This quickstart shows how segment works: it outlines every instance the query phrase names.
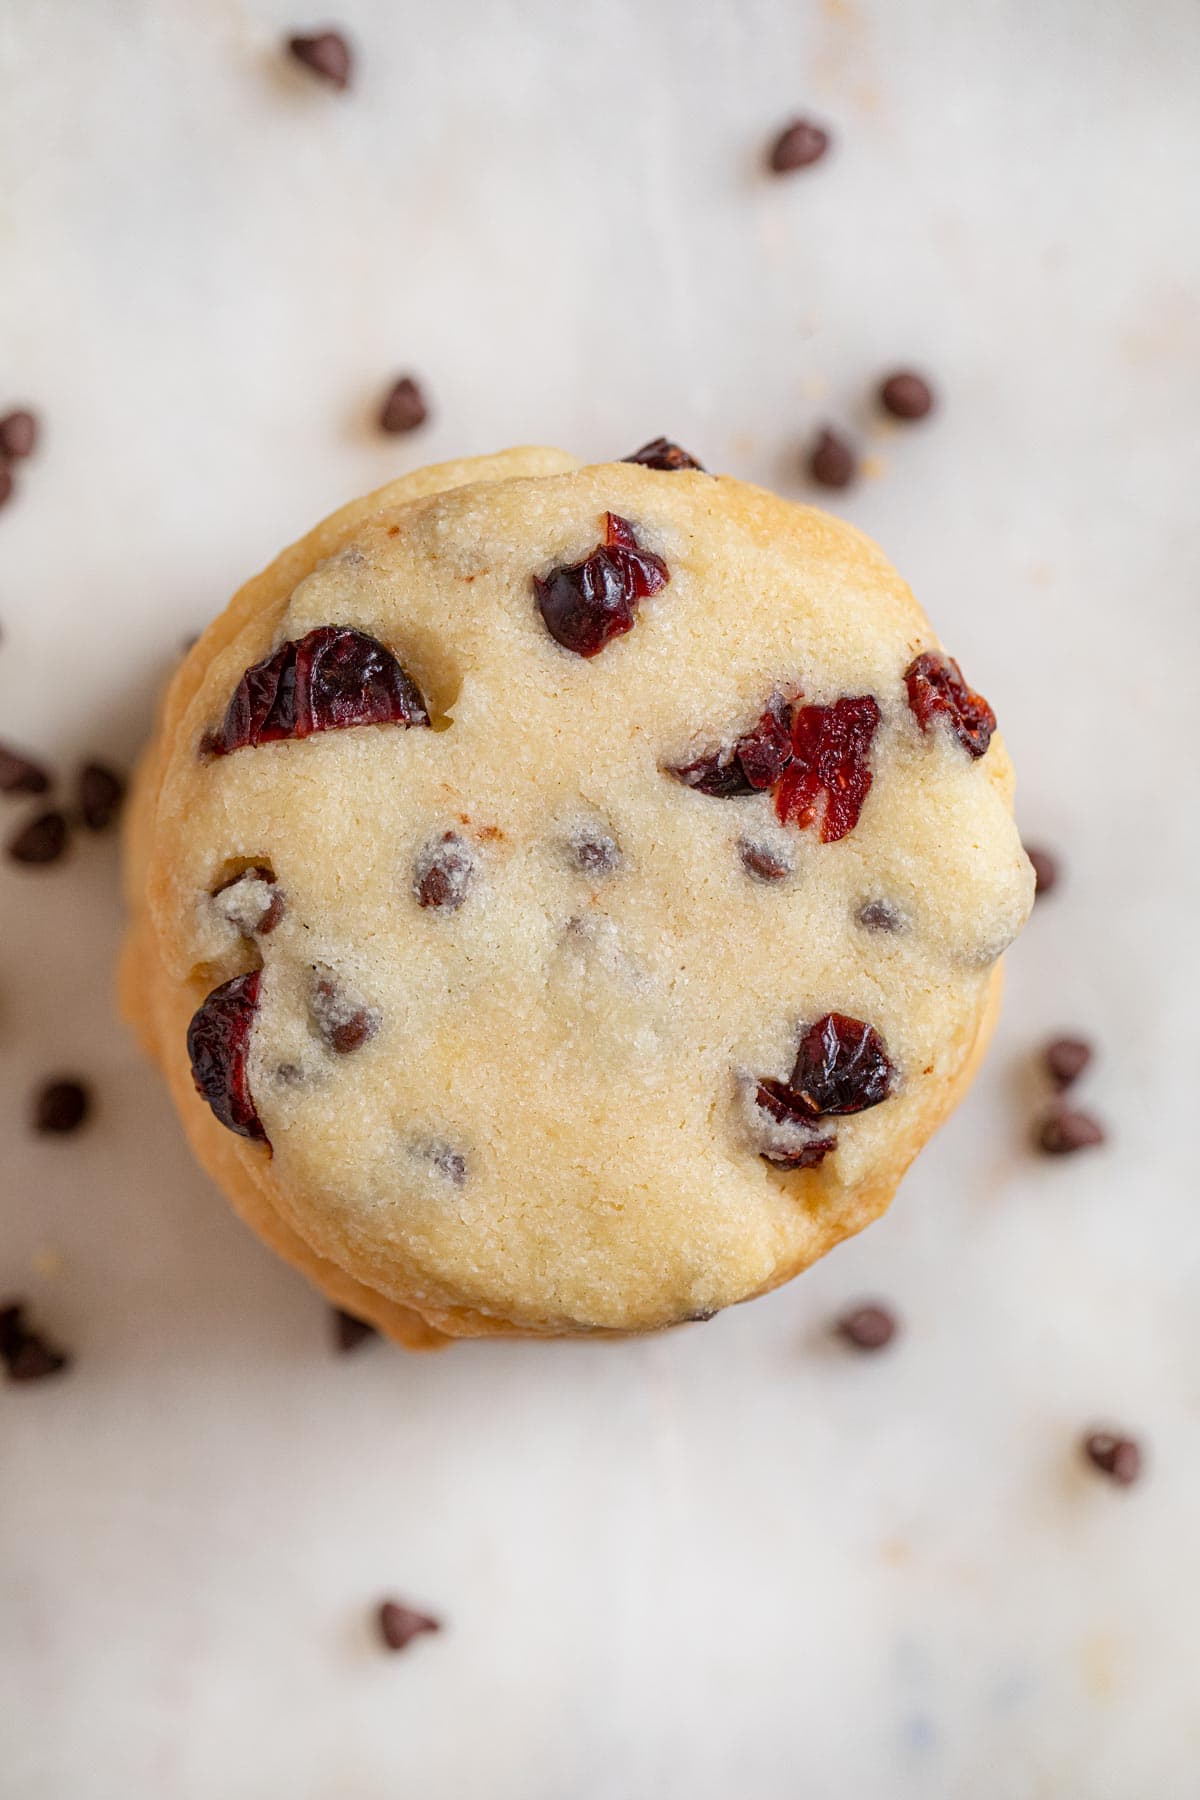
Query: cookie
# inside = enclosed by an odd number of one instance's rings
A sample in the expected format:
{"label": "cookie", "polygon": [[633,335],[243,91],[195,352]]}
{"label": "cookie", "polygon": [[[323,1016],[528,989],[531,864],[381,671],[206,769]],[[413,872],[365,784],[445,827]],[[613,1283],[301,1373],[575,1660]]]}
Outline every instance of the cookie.
{"label": "cookie", "polygon": [[943,651],[912,595],[878,550],[848,524],[700,468],[663,442],[626,462],[584,467],[557,451],[529,449],[418,472],[342,509],[247,585],[195,645],[172,682],[126,818],[130,930],[120,977],[125,1010],[164,1072],[194,1149],[250,1226],[340,1305],[414,1347],[470,1335],[630,1333],[693,1319],[777,1286],[884,1211],[906,1167],[969,1083],[998,1003],[1000,957],[1030,912],[1034,881],[1011,819],[1012,772],[990,708]]}

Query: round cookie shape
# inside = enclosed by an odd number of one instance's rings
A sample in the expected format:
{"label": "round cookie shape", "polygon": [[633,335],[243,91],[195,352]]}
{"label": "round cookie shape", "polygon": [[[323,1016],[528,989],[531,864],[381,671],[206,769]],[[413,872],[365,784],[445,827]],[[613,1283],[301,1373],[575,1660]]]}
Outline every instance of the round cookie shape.
{"label": "round cookie shape", "polygon": [[905,1168],[968,1084],[997,1004],[1000,955],[1028,916],[1034,883],[1011,817],[1012,772],[990,709],[944,653],[908,589],[875,547],[848,525],[698,467],[662,440],[631,461],[582,467],[560,452],[529,450],[420,472],[342,510],[248,585],[194,647],[172,685],[128,815],[128,882],[133,918],[121,970],[125,1008],[166,1074],[194,1147],[248,1223],[344,1306],[412,1345],[499,1331],[543,1335],[642,1331],[707,1314],[783,1282],[885,1209]]}

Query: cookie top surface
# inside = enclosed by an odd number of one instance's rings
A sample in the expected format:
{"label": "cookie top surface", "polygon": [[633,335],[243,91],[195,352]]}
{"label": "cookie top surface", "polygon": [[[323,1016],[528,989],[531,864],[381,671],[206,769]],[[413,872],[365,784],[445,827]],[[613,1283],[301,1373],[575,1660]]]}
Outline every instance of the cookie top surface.
{"label": "cookie top surface", "polygon": [[463,1307],[535,1330],[640,1329],[703,1314],[782,1280],[882,1209],[909,1160],[951,1105],[989,1002],[997,959],[1027,917],[1033,884],[1011,817],[1011,769],[978,695],[963,701],[922,612],[880,552],[848,525],[723,477],[619,463],[582,468],[555,452],[520,452],[403,481],[346,510],[249,586],[193,650],[168,700],[147,885],[162,973],[201,1010],[190,1050],[213,1107],[241,1135],[245,1167],[304,1241],[373,1289],[423,1310]]}

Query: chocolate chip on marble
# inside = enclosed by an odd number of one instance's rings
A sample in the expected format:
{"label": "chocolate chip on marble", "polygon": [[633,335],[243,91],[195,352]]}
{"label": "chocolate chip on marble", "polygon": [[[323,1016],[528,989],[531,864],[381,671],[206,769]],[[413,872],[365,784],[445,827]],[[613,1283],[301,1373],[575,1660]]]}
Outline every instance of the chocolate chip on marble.
{"label": "chocolate chip on marble", "polygon": [[38,436],[38,423],[35,413],[25,408],[10,411],[0,419],[0,459],[17,460],[30,456],[36,448]]}
{"label": "chocolate chip on marble", "polygon": [[57,1349],[27,1324],[25,1302],[11,1301],[0,1307],[0,1358],[9,1381],[15,1383],[28,1383],[49,1377],[68,1369],[71,1359],[66,1353]]}
{"label": "chocolate chip on marble", "polygon": [[1103,1144],[1107,1136],[1105,1128],[1094,1116],[1081,1110],[1059,1107],[1047,1114],[1038,1124],[1035,1134],[1036,1145],[1043,1153],[1051,1155],[1066,1155]]}
{"label": "chocolate chip on marble", "polygon": [[440,1620],[393,1599],[387,1599],[380,1603],[377,1613],[377,1624],[382,1641],[388,1650],[394,1652],[403,1651],[418,1635],[437,1632],[442,1629]]}
{"label": "chocolate chip on marble", "polygon": [[11,471],[0,462],[0,507],[4,506],[12,497],[15,489],[15,483]]}
{"label": "chocolate chip on marble", "polygon": [[0,792],[20,794],[42,794],[50,788],[49,774],[43,767],[31,759],[8,747],[0,745]]}
{"label": "chocolate chip on marble", "polygon": [[822,159],[828,151],[830,140],[829,132],[809,119],[800,117],[790,122],[773,140],[768,150],[767,163],[771,173],[783,174],[809,167]]}
{"label": "chocolate chip on marble", "polygon": [[810,449],[808,460],[808,469],[811,479],[820,486],[836,490],[844,489],[852,483],[858,473],[858,458],[855,450],[848,440],[830,427],[820,429]]}
{"label": "chocolate chip on marble", "polygon": [[341,1308],[334,1306],[331,1310],[335,1345],[339,1353],[344,1354],[352,1352],[369,1339],[379,1335],[374,1326]]}
{"label": "chocolate chip on marble", "polygon": [[380,429],[389,434],[403,434],[420,427],[428,419],[428,406],[422,390],[414,378],[405,375],[394,382],[383,402],[379,416]]}
{"label": "chocolate chip on marble", "polygon": [[452,912],[463,905],[475,874],[475,859],[468,845],[454,832],[448,831],[421,853],[415,869],[413,890],[421,908]]}
{"label": "chocolate chip on marble", "polygon": [[291,56],[318,77],[339,90],[348,89],[353,71],[353,55],[346,37],[338,30],[326,29],[315,33],[290,35],[286,41],[286,48]]}
{"label": "chocolate chip on marble", "polygon": [[835,1331],[847,1344],[860,1351],[877,1352],[891,1343],[898,1330],[898,1319],[890,1309],[879,1303],[861,1304],[843,1313],[835,1323]]}
{"label": "chocolate chip on marble", "polygon": [[738,844],[738,852],[745,871],[756,881],[766,884],[773,884],[785,880],[794,872],[792,863],[784,854],[766,845],[742,838]]}
{"label": "chocolate chip on marble", "polygon": [[1061,873],[1060,865],[1055,855],[1045,849],[1025,845],[1025,853],[1034,870],[1035,878],[1035,897],[1039,898],[1052,892],[1058,883]]}
{"label": "chocolate chip on marble", "polygon": [[1092,1432],[1085,1437],[1082,1444],[1084,1455],[1094,1468],[1119,1485],[1130,1486],[1138,1480],[1143,1467],[1143,1453],[1138,1441],[1128,1436],[1107,1432]]}
{"label": "chocolate chip on marble", "polygon": [[106,765],[96,762],[89,762],[81,769],[79,777],[79,801],[82,820],[87,829],[97,832],[107,829],[118,816],[125,794],[125,782],[122,776]]}
{"label": "chocolate chip on marble", "polygon": [[87,1086],[76,1079],[60,1078],[43,1084],[35,1096],[32,1117],[33,1127],[39,1134],[61,1135],[73,1132],[85,1123],[91,1111],[91,1097]]}
{"label": "chocolate chip on marble", "polygon": [[882,381],[879,391],[880,403],[887,412],[899,420],[914,422],[925,417],[932,411],[935,402],[932,388],[925,378],[913,371],[903,370],[892,373]]}
{"label": "chocolate chip on marble", "polygon": [[1047,1072],[1055,1086],[1061,1090],[1067,1088],[1080,1076],[1093,1060],[1093,1046],[1083,1039],[1063,1037],[1051,1041],[1043,1050],[1043,1061]]}
{"label": "chocolate chip on marble", "polygon": [[59,810],[51,810],[36,816],[17,831],[8,841],[7,852],[10,859],[23,865],[42,865],[57,861],[63,854],[67,845],[68,831],[66,818]]}

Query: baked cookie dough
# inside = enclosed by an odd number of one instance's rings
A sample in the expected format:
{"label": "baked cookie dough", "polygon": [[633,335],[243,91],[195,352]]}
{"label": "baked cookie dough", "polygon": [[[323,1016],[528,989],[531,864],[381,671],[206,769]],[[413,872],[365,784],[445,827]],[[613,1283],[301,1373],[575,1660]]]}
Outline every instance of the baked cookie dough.
{"label": "baked cookie dough", "polygon": [[988,704],[968,688],[903,582],[869,540],[844,522],[702,469],[662,442],[626,461],[583,467],[561,452],[534,448],[423,470],[341,510],[247,585],[193,647],[171,684],[127,817],[129,932],[120,978],[125,1011],[165,1075],[195,1152],[252,1228],[339,1304],[414,1348],[461,1336],[633,1333],[702,1317],[782,1283],[884,1210],[909,1162],[966,1089],[997,1005],[1000,957],[1029,914],[1034,882],[1011,819],[1012,771]]}

